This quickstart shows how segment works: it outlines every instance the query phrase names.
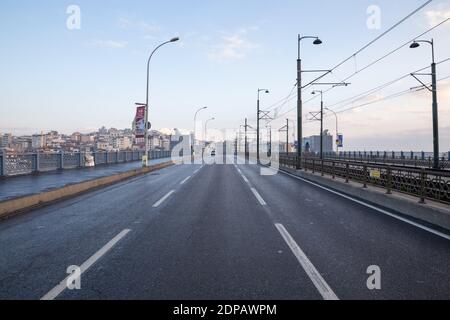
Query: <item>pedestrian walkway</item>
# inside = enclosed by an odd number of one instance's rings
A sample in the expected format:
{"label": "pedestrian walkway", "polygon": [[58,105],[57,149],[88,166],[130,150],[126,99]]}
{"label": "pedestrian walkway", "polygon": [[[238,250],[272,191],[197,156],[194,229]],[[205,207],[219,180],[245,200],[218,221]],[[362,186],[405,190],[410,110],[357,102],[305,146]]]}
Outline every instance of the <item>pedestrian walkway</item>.
{"label": "pedestrian walkway", "polygon": [[[118,164],[104,165],[95,167],[56,171],[34,175],[17,176],[4,179],[0,179],[0,201],[8,200],[28,195],[37,194],[66,186],[103,177],[117,174],[142,167],[141,161],[131,162]],[[151,165],[167,162],[170,158],[157,159],[149,161]]]}

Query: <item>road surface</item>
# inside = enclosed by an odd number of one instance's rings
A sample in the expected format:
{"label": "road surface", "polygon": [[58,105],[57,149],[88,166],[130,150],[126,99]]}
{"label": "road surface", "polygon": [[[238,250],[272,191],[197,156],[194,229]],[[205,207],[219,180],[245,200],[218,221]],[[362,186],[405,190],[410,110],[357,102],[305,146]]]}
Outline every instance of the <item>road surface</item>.
{"label": "road surface", "polygon": [[[253,165],[177,165],[25,214],[0,223],[0,299],[308,299],[450,299],[450,240],[445,234],[436,234],[399,220],[334,193],[282,173],[271,176],[260,176],[258,167]],[[74,265],[81,267],[81,289],[67,290],[67,268]],[[369,266],[378,266],[381,273],[381,290],[368,290]]]}

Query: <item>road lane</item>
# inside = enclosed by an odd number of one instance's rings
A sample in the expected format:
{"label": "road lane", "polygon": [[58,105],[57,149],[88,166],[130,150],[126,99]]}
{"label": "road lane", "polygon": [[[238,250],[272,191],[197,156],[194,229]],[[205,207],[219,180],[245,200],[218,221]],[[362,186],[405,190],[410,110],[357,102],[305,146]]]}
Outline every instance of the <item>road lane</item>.
{"label": "road lane", "polygon": [[253,195],[249,187],[241,178],[233,166],[214,165],[205,167],[185,184],[162,206],[157,209],[159,213],[157,219],[145,221],[136,227],[119,250],[115,250],[92,268],[83,278],[84,288],[80,291],[65,291],[60,299],[97,299],[101,298],[114,299],[321,299],[321,296],[305,273],[269,218],[264,209]]}
{"label": "road lane", "polygon": [[[260,176],[258,167],[239,165],[240,169],[266,201],[275,223],[282,223],[289,231],[330,285],[341,299],[450,299],[450,241],[385,215],[332,193],[283,174],[272,176]],[[380,266],[382,273],[382,290],[368,290],[366,283],[369,276],[366,272],[370,265]]]}
{"label": "road lane", "polygon": [[[169,168],[32,212],[0,223],[0,298],[39,299],[67,277],[66,270],[68,266],[89,261],[102,246],[124,230],[131,230],[114,248],[96,260],[82,276],[82,287],[80,291],[64,290],[56,299],[320,299],[324,298],[361,299],[450,298],[450,258],[449,241],[399,221],[332,193],[285,175],[260,176],[257,166],[210,165],[202,166],[179,165]],[[370,291],[365,284],[369,276],[365,271],[372,265],[380,266],[382,273],[382,291]],[[156,208],[152,206],[164,199]]]}
{"label": "road lane", "polygon": [[179,182],[199,167],[186,165],[171,167],[62,202],[4,221],[0,223],[0,242],[2,250],[0,250],[0,299],[39,299],[54,286],[67,276],[66,268],[71,265],[81,264],[98,250],[100,246],[107,242],[122,230],[129,228],[133,229],[143,219],[153,219],[152,205],[168,191],[178,186]]}

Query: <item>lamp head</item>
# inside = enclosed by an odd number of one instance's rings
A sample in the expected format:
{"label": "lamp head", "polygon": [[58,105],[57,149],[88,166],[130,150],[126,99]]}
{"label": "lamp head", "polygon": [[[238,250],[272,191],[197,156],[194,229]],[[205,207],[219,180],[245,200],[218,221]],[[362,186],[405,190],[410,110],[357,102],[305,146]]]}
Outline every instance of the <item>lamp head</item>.
{"label": "lamp head", "polygon": [[420,47],[420,44],[418,42],[413,42],[410,46],[411,50],[412,49]]}
{"label": "lamp head", "polygon": [[314,43],[312,44],[317,45],[321,45],[323,42],[318,38],[312,42]]}
{"label": "lamp head", "polygon": [[180,38],[179,37],[175,37],[171,39],[170,42],[176,42],[180,40]]}

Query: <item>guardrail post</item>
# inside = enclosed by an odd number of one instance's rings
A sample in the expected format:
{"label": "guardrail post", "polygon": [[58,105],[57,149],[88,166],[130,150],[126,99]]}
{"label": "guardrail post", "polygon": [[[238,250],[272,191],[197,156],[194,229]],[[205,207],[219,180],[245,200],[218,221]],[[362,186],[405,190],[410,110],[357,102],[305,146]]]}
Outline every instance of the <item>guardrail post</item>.
{"label": "guardrail post", "polygon": [[335,173],[335,163],[333,160],[332,165],[332,179],[335,179],[336,174]]}
{"label": "guardrail post", "polygon": [[349,183],[349,165],[350,164],[346,163],[346,183]]}
{"label": "guardrail post", "polygon": [[6,176],[7,170],[6,165],[6,161],[7,155],[5,150],[2,151],[1,167],[0,176]]}
{"label": "guardrail post", "polygon": [[449,162],[450,160],[450,150],[448,153],[448,158],[447,158]]}
{"label": "guardrail post", "polygon": [[412,150],[410,154],[411,156],[411,160],[415,159],[414,158],[414,153]]}
{"label": "guardrail post", "polygon": [[119,151],[116,151],[116,164],[119,163]]}
{"label": "guardrail post", "polygon": [[39,172],[40,170],[40,153],[38,150],[35,155],[36,157],[36,165],[35,172]]}
{"label": "guardrail post", "polygon": [[392,195],[392,171],[391,167],[388,167],[387,172],[386,183],[387,191],[386,193],[390,195],[391,193]]}
{"label": "guardrail post", "polygon": [[421,153],[421,160],[425,160],[425,153],[423,150]]}
{"label": "guardrail post", "polygon": [[364,176],[363,181],[363,188],[367,188],[368,178],[369,180],[368,176],[368,172],[366,164],[365,166],[364,164],[363,171]]}
{"label": "guardrail post", "polygon": [[425,169],[422,168],[421,171],[420,176],[421,190],[420,199],[419,203],[423,204],[425,203],[426,193],[426,174]]}
{"label": "guardrail post", "polygon": [[322,158],[321,163],[321,176],[324,176],[324,161]]}
{"label": "guardrail post", "polygon": [[312,173],[315,174],[315,159],[312,159]]}
{"label": "guardrail post", "polygon": [[59,168],[61,171],[64,167],[64,151],[60,151],[59,156]]}
{"label": "guardrail post", "polygon": [[78,166],[79,168],[83,167],[82,158],[82,153],[81,150],[78,154]]}

